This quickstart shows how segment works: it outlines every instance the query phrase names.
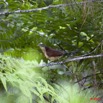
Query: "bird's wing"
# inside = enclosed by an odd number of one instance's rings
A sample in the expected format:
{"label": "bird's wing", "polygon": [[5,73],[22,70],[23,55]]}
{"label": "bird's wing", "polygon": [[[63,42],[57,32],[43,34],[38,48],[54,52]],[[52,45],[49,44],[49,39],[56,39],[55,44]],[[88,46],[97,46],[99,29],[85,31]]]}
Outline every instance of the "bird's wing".
{"label": "bird's wing", "polygon": [[53,57],[62,56],[64,53],[61,51],[50,48],[46,48],[46,52],[49,57]]}

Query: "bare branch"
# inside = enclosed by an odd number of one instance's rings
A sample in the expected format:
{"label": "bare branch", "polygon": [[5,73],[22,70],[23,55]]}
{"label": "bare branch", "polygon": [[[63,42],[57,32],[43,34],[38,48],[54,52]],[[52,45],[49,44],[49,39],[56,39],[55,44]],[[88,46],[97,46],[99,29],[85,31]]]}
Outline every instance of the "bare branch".
{"label": "bare branch", "polygon": [[[33,12],[45,10],[51,8],[57,8],[69,6],[73,5],[77,5],[78,4],[79,5],[84,4],[84,3],[84,2],[73,2],[75,3],[64,4],[54,5],[50,5],[45,7],[33,9],[27,10],[18,10],[10,12],[9,11],[5,12],[1,12],[0,15],[4,15],[13,14],[17,14],[24,13]],[[103,1],[99,1],[94,0],[90,1],[85,1],[85,4],[86,3],[93,2],[103,2]]]}
{"label": "bare branch", "polygon": [[86,59],[94,58],[103,57],[103,54],[100,54],[96,55],[88,56],[84,56],[73,58],[69,59],[69,57],[65,62],[65,63],[68,62],[81,60]]}
{"label": "bare branch", "polygon": [[64,61],[59,62],[55,62],[54,64],[54,62],[42,65],[41,67],[48,66],[50,66],[62,64],[69,62],[77,61],[86,59],[95,58],[103,57],[103,54],[97,54],[99,55],[86,56],[81,56],[73,58],[69,58]]}

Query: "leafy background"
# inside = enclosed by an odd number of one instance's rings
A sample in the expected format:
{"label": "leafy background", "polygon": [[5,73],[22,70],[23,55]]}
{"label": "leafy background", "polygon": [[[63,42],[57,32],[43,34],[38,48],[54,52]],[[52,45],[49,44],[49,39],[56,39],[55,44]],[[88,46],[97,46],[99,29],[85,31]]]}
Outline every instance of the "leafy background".
{"label": "leafy background", "polygon": [[[74,62],[69,62],[64,65],[66,66],[59,65],[55,65],[51,67],[44,66],[44,67],[39,66],[49,61],[45,58],[37,45],[41,42],[56,49],[62,49],[71,52],[80,49],[73,57],[77,56],[84,55],[92,51],[92,55],[94,55],[102,53],[103,23],[103,9],[102,11],[103,6],[101,1],[93,0],[87,1],[89,0],[1,0],[0,3],[0,53],[1,51],[0,60],[0,91],[1,89],[0,96],[0,100],[3,103],[23,103],[25,100],[25,103],[90,103],[101,102],[103,97],[103,88],[102,84],[103,78],[103,73],[102,56],[101,58],[82,60]],[[53,7],[49,8],[49,5],[60,5],[63,4],[69,4],[67,5],[58,6],[55,8]],[[29,12],[20,12],[16,13],[14,12],[18,10],[26,10]],[[27,10],[35,9],[36,9],[41,8],[42,9],[30,12]],[[89,100],[92,98],[101,98],[101,101],[97,100]],[[43,7],[47,7],[47,9],[43,10]],[[82,88],[81,93],[79,88]],[[80,94],[77,93],[80,92]]]}

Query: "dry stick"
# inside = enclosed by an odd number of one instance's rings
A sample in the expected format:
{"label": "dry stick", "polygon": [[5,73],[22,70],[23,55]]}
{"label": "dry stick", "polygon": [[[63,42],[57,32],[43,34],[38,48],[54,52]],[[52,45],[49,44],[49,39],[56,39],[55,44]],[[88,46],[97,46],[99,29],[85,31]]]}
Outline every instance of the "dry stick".
{"label": "dry stick", "polygon": [[[18,14],[23,13],[34,12],[44,10],[51,8],[56,8],[69,6],[77,4],[81,4],[80,5],[84,3],[85,2],[77,2],[75,3],[64,4],[54,5],[50,5],[45,7],[33,9],[25,10],[19,10],[8,12],[10,11],[2,12],[1,11],[0,15],[4,15],[13,14]],[[93,2],[98,2],[98,1],[86,1],[86,3]],[[103,1],[99,1],[100,2],[103,2]]]}

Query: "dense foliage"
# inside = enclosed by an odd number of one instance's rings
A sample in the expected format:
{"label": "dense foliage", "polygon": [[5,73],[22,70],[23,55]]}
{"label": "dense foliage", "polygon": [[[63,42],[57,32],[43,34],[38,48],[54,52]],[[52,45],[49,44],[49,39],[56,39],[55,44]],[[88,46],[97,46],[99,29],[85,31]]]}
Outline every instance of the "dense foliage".
{"label": "dense foliage", "polygon": [[[47,59],[43,56],[38,46],[40,42],[57,49],[61,49],[70,52],[74,51],[79,50],[76,54],[71,57],[77,56],[84,55],[91,52],[91,55],[102,54],[103,22],[103,3],[98,0],[1,0],[0,3],[0,54],[1,52],[0,59],[0,81],[1,79],[0,86],[1,91],[0,98],[0,102],[4,98],[6,100],[1,102],[7,103],[11,102],[16,103],[21,103],[25,101],[27,103],[31,102],[36,103],[89,103],[100,102],[98,101],[90,101],[90,98],[95,97],[95,92],[93,95],[87,93],[90,91],[89,88],[93,90],[97,91],[97,97],[102,98],[103,94],[102,88],[103,72],[102,68],[103,66],[102,62],[102,58],[96,58],[91,59],[65,63],[64,65],[56,65],[48,67],[41,65],[47,63]],[[73,98],[69,100],[69,93],[71,89],[71,82],[79,85],[79,87],[83,89],[83,96],[81,93],[80,95],[76,94],[79,90],[78,86],[73,86],[75,91],[73,95],[77,95],[75,99]],[[87,100],[83,99],[84,101],[81,100],[82,96],[86,97]],[[61,58],[60,62],[61,61],[69,57]],[[77,101],[77,96],[80,98]],[[70,81],[70,84],[66,83]],[[88,91],[86,94],[85,90]],[[78,91],[75,90],[78,89]]]}

